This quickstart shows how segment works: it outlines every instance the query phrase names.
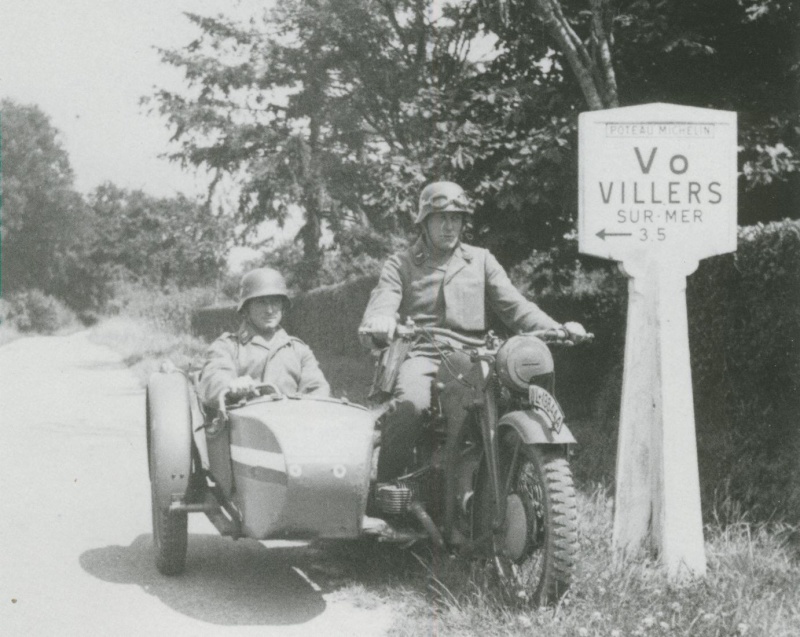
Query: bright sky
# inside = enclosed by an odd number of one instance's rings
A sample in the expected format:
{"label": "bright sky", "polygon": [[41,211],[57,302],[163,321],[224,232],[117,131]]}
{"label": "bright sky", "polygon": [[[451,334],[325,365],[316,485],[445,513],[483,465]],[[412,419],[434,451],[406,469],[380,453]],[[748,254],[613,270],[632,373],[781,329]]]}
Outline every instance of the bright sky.
{"label": "bright sky", "polygon": [[203,192],[206,181],[202,175],[194,176],[158,156],[168,149],[169,132],[163,120],[139,105],[140,97],[153,93],[153,87],[178,88],[181,84],[181,72],[161,64],[154,46],[173,48],[188,44],[198,33],[183,15],[185,11],[214,15],[222,11],[229,13],[235,5],[241,12],[271,4],[267,0],[47,0],[1,0],[0,5],[0,97],[40,106],[60,132],[75,172],[77,189],[85,193],[107,179],[125,188],[139,188],[154,195],[167,196],[179,192],[190,194]]}

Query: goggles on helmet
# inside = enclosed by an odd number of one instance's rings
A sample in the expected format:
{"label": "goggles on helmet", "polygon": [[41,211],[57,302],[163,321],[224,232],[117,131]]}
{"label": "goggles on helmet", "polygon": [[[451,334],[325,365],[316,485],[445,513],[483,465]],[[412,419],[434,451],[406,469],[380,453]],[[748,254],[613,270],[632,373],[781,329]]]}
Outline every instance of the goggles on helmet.
{"label": "goggles on helmet", "polygon": [[472,209],[469,200],[461,187],[452,182],[436,182],[427,186],[421,193],[418,211],[415,223],[420,224],[429,214],[452,211],[472,214]]}

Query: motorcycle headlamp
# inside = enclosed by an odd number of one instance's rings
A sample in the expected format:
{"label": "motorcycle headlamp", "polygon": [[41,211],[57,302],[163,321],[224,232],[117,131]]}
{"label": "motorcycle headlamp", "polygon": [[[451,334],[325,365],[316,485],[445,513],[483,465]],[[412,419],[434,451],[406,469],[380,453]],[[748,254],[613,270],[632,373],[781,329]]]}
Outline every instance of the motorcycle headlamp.
{"label": "motorcycle headlamp", "polygon": [[536,337],[519,335],[509,338],[498,351],[495,364],[498,376],[503,384],[511,390],[519,392],[527,392],[529,386],[535,378],[551,374],[554,368],[552,355],[546,344]]}

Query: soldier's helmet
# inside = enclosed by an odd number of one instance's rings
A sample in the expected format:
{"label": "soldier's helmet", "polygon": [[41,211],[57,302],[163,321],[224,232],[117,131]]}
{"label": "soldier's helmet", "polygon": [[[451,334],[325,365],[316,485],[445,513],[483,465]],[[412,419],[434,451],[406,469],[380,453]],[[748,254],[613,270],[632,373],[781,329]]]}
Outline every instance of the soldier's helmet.
{"label": "soldier's helmet", "polygon": [[276,270],[269,268],[259,268],[248,272],[243,276],[240,284],[239,301],[237,312],[240,312],[244,307],[247,301],[254,298],[266,296],[283,296],[287,304],[290,302],[290,298],[287,286],[283,276]]}
{"label": "soldier's helmet", "polygon": [[456,211],[471,215],[473,210],[464,190],[457,183],[446,181],[441,181],[428,184],[420,194],[418,212],[414,224],[420,224],[431,214],[439,212]]}

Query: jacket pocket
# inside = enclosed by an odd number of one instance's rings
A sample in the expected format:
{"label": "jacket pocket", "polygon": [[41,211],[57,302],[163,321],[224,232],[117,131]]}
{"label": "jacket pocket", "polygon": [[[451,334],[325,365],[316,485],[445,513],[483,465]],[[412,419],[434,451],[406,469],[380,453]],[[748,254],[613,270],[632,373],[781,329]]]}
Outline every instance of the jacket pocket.
{"label": "jacket pocket", "polygon": [[469,268],[465,268],[451,279],[444,287],[444,291],[446,318],[446,324],[451,327],[467,331],[480,331],[485,330],[485,281],[483,276],[479,277]]}

